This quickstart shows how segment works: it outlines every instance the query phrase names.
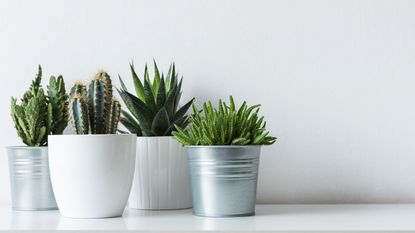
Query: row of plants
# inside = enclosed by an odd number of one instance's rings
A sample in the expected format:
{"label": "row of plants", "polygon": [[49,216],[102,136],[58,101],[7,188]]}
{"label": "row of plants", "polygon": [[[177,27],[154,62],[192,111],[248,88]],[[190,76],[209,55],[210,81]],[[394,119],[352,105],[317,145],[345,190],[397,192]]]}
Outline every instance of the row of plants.
{"label": "row of plants", "polygon": [[[63,76],[50,77],[46,93],[41,85],[42,71],[40,65],[36,77],[19,102],[15,97],[11,102],[11,113],[18,135],[28,147],[8,147],[12,194],[12,205],[14,210],[38,210],[59,209],[63,216],[75,218],[97,218],[121,216],[128,202],[128,208],[154,210],[193,208],[193,214],[201,216],[241,216],[254,214],[259,161],[261,145],[272,145],[277,139],[269,135],[264,117],[259,115],[260,105],[249,106],[245,101],[238,108],[231,95],[228,103],[220,100],[216,108],[210,101],[203,103],[203,109],[198,109],[193,98],[181,103],[183,77],[179,78],[175,65],[171,64],[166,74],[160,71],[154,60],[154,75],[151,79],[147,65],[141,78],[136,73],[134,65],[130,64],[133,86],[129,88],[119,76],[120,88],[113,88],[111,76],[106,71],[99,71],[87,85],[79,81],[66,93]],[[70,123],[74,134],[62,134]],[[119,95],[125,107],[115,97],[115,90]],[[191,107],[193,113],[187,113]]]}

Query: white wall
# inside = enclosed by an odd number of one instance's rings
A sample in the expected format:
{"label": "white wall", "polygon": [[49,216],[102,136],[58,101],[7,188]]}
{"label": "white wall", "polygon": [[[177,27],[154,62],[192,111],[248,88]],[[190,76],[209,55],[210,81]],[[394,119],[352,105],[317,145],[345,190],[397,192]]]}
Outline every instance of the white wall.
{"label": "white wall", "polygon": [[[250,103],[262,103],[270,131],[279,138],[278,143],[263,150],[258,198],[260,203],[325,203],[348,202],[415,202],[415,1],[320,0],[308,1],[229,1],[225,0],[207,1],[159,1],[45,0],[31,1],[1,0],[0,5],[0,57],[1,103],[0,119],[1,125],[0,146],[20,144],[13,128],[9,114],[10,96],[20,96],[33,78],[38,63],[42,64],[46,75],[62,73],[70,86],[74,80],[88,80],[98,68],[105,68],[114,76],[119,73],[129,81],[128,61],[134,60],[141,72],[146,61],[156,58],[164,70],[173,59],[184,78],[184,98],[196,96],[199,103],[207,99],[225,98],[232,93],[237,100],[246,100]],[[0,202],[9,203],[7,156],[3,148],[0,155]]]}

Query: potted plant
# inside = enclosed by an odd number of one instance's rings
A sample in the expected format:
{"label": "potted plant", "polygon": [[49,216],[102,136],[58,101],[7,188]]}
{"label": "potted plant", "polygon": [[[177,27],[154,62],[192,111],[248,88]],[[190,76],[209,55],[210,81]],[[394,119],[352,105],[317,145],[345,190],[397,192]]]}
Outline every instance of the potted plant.
{"label": "potted plant", "polygon": [[261,148],[262,145],[272,145],[277,139],[269,135],[265,128],[266,124],[263,117],[258,116],[260,105],[247,106],[246,101],[237,109],[231,95],[229,106],[220,99],[217,109],[213,108],[210,101],[203,104],[203,112],[201,112],[193,105],[193,114],[190,118],[187,128],[177,126],[173,134],[177,140],[185,146],[189,161],[193,202],[193,213],[198,216],[221,217],[244,216],[254,215],[259,161]]}
{"label": "potted plant", "polygon": [[62,134],[68,123],[68,96],[65,90],[65,84],[62,76],[54,77],[50,77],[46,95],[41,85],[42,73],[42,69],[39,64],[38,72],[29,89],[23,96],[19,105],[16,98],[12,98],[11,103],[11,115],[18,135],[27,146],[15,146],[7,147],[9,163],[9,167],[11,187],[12,207],[15,210],[45,210],[56,209],[57,207],[51,184],[49,171],[47,138],[50,133],[55,135]]}
{"label": "potted plant", "polygon": [[113,98],[112,82],[110,77],[105,71],[99,71],[87,87],[80,82],[75,83],[70,92],[70,107],[71,123],[77,135],[71,135],[49,136],[50,169],[52,184],[58,206],[62,215],[66,217],[79,218],[100,218],[121,216],[125,208],[131,188],[134,171],[136,144],[136,136],[131,134],[116,135],[121,109],[121,104]]}
{"label": "potted plant", "polygon": [[136,166],[133,184],[128,204],[130,208],[159,210],[166,209],[182,209],[191,207],[190,179],[188,172],[188,165],[184,150],[180,144],[171,136],[175,125],[186,127],[188,120],[186,113],[192,104],[193,99],[179,108],[181,93],[182,79],[178,80],[174,63],[171,65],[166,77],[159,72],[156,62],[154,60],[154,80],[150,82],[147,66],[145,68],[143,82],[139,79],[132,64],[130,65],[136,96],[130,93],[120,77],[121,87],[119,93],[130,113],[123,111],[121,121],[128,131],[137,134],[137,155]]}

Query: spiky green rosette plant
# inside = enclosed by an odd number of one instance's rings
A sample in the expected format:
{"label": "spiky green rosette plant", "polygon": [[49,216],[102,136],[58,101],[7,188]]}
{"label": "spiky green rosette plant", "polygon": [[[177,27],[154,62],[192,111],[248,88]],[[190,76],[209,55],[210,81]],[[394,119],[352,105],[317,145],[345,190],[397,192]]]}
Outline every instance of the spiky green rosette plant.
{"label": "spiky green rosette plant", "polygon": [[27,146],[47,146],[47,136],[51,134],[62,134],[64,130],[67,126],[69,117],[68,112],[68,96],[65,90],[65,86],[63,78],[61,75],[57,77],[51,76],[47,88],[47,97],[41,85],[42,73],[42,67],[39,65],[37,74],[28,91],[25,92],[20,105],[17,103],[17,99],[12,97],[11,104],[11,115],[15,125],[18,135]]}
{"label": "spiky green rosette plant", "polygon": [[219,100],[218,109],[214,109],[211,102],[205,103],[203,105],[203,110],[201,113],[193,104],[193,114],[190,118],[188,127],[184,128],[177,126],[173,134],[180,143],[186,145],[268,145],[272,144],[276,141],[275,137],[269,136],[269,132],[266,131],[266,123],[263,116],[259,117],[258,113],[260,109],[260,105],[255,105],[248,107],[245,100],[239,109],[236,109],[232,96],[230,96],[230,102],[229,106],[221,100]]}
{"label": "spiky green rosette plant", "polygon": [[88,89],[83,83],[78,82],[71,88],[70,95],[71,124],[77,134],[117,134],[118,123],[120,119],[121,107],[120,103],[113,98],[112,82],[109,74],[103,71],[99,71],[88,85]]}
{"label": "spiky green rosette plant", "polygon": [[183,128],[187,126],[188,120],[187,111],[191,106],[193,99],[188,102],[179,109],[179,104],[181,96],[182,78],[178,82],[178,74],[176,73],[175,64],[170,65],[166,78],[159,71],[156,63],[154,60],[154,78],[152,83],[150,80],[147,67],[145,67],[143,83],[139,78],[135,72],[133,64],[130,64],[130,67],[135,88],[136,96],[130,93],[127,89],[120,76],[121,88],[119,93],[130,112],[122,111],[121,123],[132,133],[137,134],[137,136],[171,136],[175,125]]}

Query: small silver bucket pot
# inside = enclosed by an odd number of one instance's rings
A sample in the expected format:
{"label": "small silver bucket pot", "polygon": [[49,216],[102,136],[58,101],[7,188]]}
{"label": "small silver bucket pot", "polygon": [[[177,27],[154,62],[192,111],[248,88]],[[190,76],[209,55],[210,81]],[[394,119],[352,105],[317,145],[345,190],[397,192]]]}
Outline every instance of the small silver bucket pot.
{"label": "small silver bucket pot", "polygon": [[33,147],[17,146],[15,147],[7,147],[8,155],[10,177],[12,201],[12,208],[15,210],[46,210],[57,209],[57,206],[51,184],[49,169],[48,154],[48,147]]}
{"label": "small silver bucket pot", "polygon": [[259,161],[261,150],[261,146],[186,146],[189,163],[192,190],[193,214],[198,216],[213,217],[226,217],[249,216],[255,214],[255,209],[257,182]]}

